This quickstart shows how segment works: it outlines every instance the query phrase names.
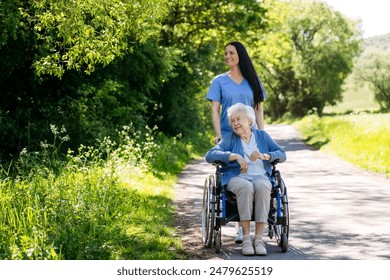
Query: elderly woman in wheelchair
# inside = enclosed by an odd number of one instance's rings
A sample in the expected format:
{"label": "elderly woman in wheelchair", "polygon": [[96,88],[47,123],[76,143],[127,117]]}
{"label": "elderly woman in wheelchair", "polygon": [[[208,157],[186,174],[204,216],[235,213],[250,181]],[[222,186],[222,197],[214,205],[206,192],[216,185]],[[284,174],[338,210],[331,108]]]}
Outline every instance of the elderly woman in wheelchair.
{"label": "elderly woman in wheelchair", "polygon": [[[226,135],[215,147],[208,151],[205,158],[207,162],[212,163],[217,161],[225,164],[222,168],[222,174],[221,183],[225,186],[227,190],[232,192],[236,195],[238,212],[243,229],[242,255],[266,255],[267,251],[262,236],[263,231],[266,225],[270,209],[270,204],[272,184],[272,167],[271,162],[275,161],[284,162],[286,159],[286,153],[265,131],[252,128],[255,123],[255,115],[252,107],[245,105],[241,103],[237,103],[229,108],[227,112],[230,124],[234,132]],[[255,224],[255,234],[253,243],[250,233],[250,223],[254,212]]]}

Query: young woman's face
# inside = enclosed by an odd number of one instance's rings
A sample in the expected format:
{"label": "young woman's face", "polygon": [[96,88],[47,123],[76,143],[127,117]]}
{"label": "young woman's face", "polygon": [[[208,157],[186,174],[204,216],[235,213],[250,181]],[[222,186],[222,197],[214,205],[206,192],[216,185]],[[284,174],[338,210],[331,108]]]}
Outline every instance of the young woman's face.
{"label": "young woman's face", "polygon": [[239,61],[239,57],[236,49],[235,46],[231,45],[227,45],[225,49],[225,53],[224,57],[226,65],[230,67],[232,67],[238,65]]}

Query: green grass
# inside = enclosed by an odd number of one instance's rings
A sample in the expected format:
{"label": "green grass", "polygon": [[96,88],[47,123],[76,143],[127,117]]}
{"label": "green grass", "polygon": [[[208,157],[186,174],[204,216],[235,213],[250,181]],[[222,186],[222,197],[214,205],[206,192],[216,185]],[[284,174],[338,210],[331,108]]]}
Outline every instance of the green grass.
{"label": "green grass", "polygon": [[168,138],[151,129],[142,132],[135,132],[130,128],[125,128],[121,133],[121,140],[118,144],[107,138],[100,142],[94,147],[81,146],[77,154],[70,151],[65,159],[58,154],[58,148],[67,138],[53,127],[54,144],[42,144],[42,151],[36,152],[23,151],[16,161],[6,166],[0,166],[0,259],[64,259],[71,260],[152,259],[185,259],[186,255],[182,248],[181,240],[174,223],[175,209],[173,204],[176,176],[194,155],[194,144],[190,141],[178,138]]}
{"label": "green grass", "polygon": [[367,83],[358,83],[353,74],[348,77],[344,86],[343,101],[335,106],[329,106],[324,108],[324,114],[340,114],[336,116],[325,116],[321,118],[314,116],[308,116],[299,121],[294,123],[300,130],[304,136],[306,143],[314,146],[328,153],[332,154],[352,163],[367,170],[383,173],[390,178],[390,114],[377,114],[373,113],[379,111],[379,106],[374,99],[374,95]]}
{"label": "green grass", "polygon": [[367,83],[362,83],[360,86],[354,79],[352,74],[346,80],[345,84],[343,87],[343,100],[338,104],[334,106],[327,106],[323,109],[325,114],[334,113],[356,112],[369,111],[374,111],[379,110],[379,106],[375,100],[374,95],[372,91]]}
{"label": "green grass", "polygon": [[324,151],[335,155],[358,166],[368,170],[385,174],[390,178],[390,113],[385,114],[369,114],[320,117],[314,115],[306,117],[301,120],[294,123],[303,135],[306,142]]}

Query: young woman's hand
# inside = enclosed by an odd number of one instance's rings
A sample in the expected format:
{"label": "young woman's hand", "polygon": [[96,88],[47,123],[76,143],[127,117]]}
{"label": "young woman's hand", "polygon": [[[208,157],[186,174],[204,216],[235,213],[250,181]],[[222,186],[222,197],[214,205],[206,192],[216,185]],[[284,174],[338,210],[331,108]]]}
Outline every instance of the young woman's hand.
{"label": "young woman's hand", "polygon": [[215,145],[219,143],[218,142],[223,138],[220,136],[216,136],[214,139],[214,143]]}

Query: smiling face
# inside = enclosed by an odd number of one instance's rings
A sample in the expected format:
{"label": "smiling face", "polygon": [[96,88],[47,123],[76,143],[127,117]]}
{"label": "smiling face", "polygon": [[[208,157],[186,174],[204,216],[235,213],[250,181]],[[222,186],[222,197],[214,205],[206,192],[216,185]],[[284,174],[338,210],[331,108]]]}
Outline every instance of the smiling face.
{"label": "smiling face", "polygon": [[246,134],[251,132],[251,120],[243,113],[239,111],[233,113],[230,118],[230,123],[233,130],[237,135],[242,136]]}
{"label": "smiling face", "polygon": [[230,67],[233,67],[238,65],[239,61],[239,57],[235,46],[231,45],[227,45],[225,49],[225,53],[224,57],[226,65]]}

